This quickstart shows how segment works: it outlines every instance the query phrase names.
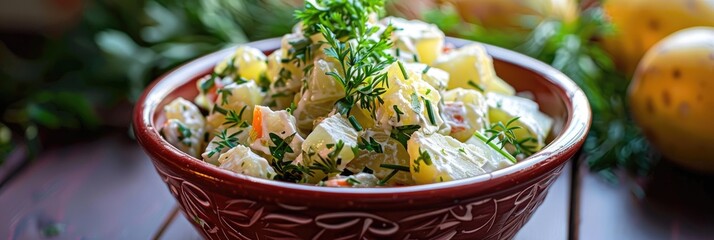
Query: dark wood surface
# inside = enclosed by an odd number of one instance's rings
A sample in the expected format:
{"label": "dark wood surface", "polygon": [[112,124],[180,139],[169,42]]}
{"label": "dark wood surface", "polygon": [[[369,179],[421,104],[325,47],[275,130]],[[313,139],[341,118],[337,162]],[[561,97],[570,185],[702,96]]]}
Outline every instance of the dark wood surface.
{"label": "dark wood surface", "polygon": [[[199,234],[179,210],[176,203],[156,173],[149,159],[135,143],[122,134],[111,134],[92,141],[46,151],[20,171],[13,174],[4,174],[10,178],[0,188],[0,239],[200,239]],[[711,178],[704,176],[697,176],[666,164],[655,171],[654,178],[644,183],[623,178],[618,185],[606,182],[582,166],[574,167],[569,163],[563,173],[550,189],[545,202],[514,239],[566,239],[570,238],[591,239],[714,239],[714,217]],[[9,172],[13,170],[0,168],[0,173]]]}

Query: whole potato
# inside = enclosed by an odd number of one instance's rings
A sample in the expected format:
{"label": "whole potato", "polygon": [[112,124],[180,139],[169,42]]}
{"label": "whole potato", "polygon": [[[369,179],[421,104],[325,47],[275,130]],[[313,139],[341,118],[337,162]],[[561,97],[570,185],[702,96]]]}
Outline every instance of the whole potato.
{"label": "whole potato", "polygon": [[603,7],[611,22],[615,27],[615,33],[603,39],[604,48],[613,56],[615,62],[620,69],[628,74],[632,74],[640,60],[647,50],[661,39],[678,30],[696,26],[714,26],[714,1],[706,0],[606,0]]}
{"label": "whole potato", "polygon": [[714,78],[714,27],[696,27],[679,31],[667,37],[650,49],[639,64],[629,89],[630,110],[634,118],[652,144],[661,151],[666,158],[695,171],[714,173],[714,128],[712,124],[714,120]]}
{"label": "whole potato", "polygon": [[574,21],[578,15],[578,6],[576,0],[446,0],[444,1],[453,4],[463,19],[469,22],[477,23],[486,28],[505,30],[528,30],[523,26],[534,26],[546,19],[553,19],[562,20],[566,22]]}

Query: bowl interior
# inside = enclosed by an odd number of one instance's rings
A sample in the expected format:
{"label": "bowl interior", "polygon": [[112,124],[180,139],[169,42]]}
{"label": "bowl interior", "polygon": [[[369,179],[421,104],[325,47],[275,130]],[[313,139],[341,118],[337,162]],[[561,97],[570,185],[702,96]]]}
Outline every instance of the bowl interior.
{"label": "bowl interior", "polygon": [[[489,174],[448,182],[417,186],[393,188],[359,189],[326,188],[270,181],[231,174],[207,164],[196,165],[199,169],[192,169],[204,176],[212,176],[216,178],[231,178],[227,181],[247,181],[268,185],[315,192],[342,192],[354,194],[387,193],[401,192],[405,193],[477,184],[473,187],[484,189],[509,181],[514,181],[516,174],[521,178],[534,176],[549,171],[567,161],[567,156],[564,160],[562,155],[573,155],[582,143],[590,123],[590,109],[584,94],[573,82],[560,72],[541,62],[517,53],[504,49],[487,45],[487,51],[493,56],[495,69],[498,75],[514,87],[520,94],[528,97],[539,103],[541,111],[554,118],[554,125],[548,140],[549,144],[539,152],[511,167],[499,170]],[[182,66],[160,78],[149,87],[139,105],[141,117],[137,117],[149,129],[150,139],[158,139],[158,131],[165,121],[163,107],[178,96],[191,101],[198,94],[195,84],[197,80],[210,72],[215,64],[234,51],[234,47],[208,55]],[[249,44],[268,53],[279,47],[280,39],[269,39]],[[447,42],[459,47],[472,42],[448,37]],[[177,162],[192,158],[186,154],[178,153],[184,155],[177,157]],[[160,140],[165,148],[173,148],[161,138]],[[486,181],[498,177],[499,181]],[[179,150],[173,149],[170,153],[174,154]]]}

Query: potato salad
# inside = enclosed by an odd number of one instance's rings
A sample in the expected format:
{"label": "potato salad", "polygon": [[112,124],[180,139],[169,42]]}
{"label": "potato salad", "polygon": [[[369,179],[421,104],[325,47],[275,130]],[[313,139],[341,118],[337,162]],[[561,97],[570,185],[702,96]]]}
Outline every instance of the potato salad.
{"label": "potato salad", "polygon": [[216,65],[212,73],[198,80],[196,84],[199,94],[193,99],[177,98],[163,108],[167,119],[160,132],[168,142],[185,153],[227,171],[259,178],[329,187],[381,187],[414,185],[449,181],[477,176],[510,166],[540,150],[545,145],[553,120],[540,111],[537,102],[516,95],[515,89],[496,75],[492,59],[482,45],[476,43],[457,48],[445,43],[445,34],[433,24],[392,17],[378,18],[383,6],[383,0],[312,0],[294,14],[299,22],[292,32],[283,36],[280,48],[267,55],[259,50],[248,46],[238,46],[235,52]]}

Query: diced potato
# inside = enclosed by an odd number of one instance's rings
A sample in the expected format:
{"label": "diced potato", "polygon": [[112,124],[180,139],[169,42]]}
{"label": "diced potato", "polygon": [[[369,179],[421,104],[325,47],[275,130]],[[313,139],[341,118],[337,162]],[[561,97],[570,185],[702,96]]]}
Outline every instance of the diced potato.
{"label": "diced potato", "polygon": [[249,145],[249,135],[252,130],[252,126],[243,127],[237,126],[223,130],[216,135],[208,144],[206,148],[201,156],[204,161],[215,165],[219,165],[218,159],[221,154],[226,152],[231,148],[230,146],[242,145],[247,146]]}
{"label": "diced potato", "polygon": [[417,73],[421,73],[421,79],[425,81],[431,85],[431,86],[440,91],[444,91],[448,85],[449,79],[449,73],[443,70],[434,67],[430,67],[426,64],[422,63],[404,63],[405,68]]}
{"label": "diced potato", "polygon": [[179,97],[164,107],[165,116],[167,120],[161,131],[166,140],[175,147],[192,156],[198,157],[204,145],[205,120],[199,109],[189,101]]}
{"label": "diced potato", "polygon": [[226,122],[226,116],[231,110],[236,114],[243,112],[241,119],[242,121],[251,122],[253,118],[253,107],[260,104],[263,100],[263,94],[260,88],[254,81],[250,80],[244,83],[232,83],[218,90],[218,95],[215,101],[215,105],[212,109],[211,113],[207,116],[207,129],[210,134],[215,134],[219,131],[225,129]]}
{"label": "diced potato", "polygon": [[[305,140],[302,145],[302,155],[301,162],[297,163],[307,167],[312,166],[317,163],[319,164],[325,161],[331,161],[340,172],[355,158],[355,152],[351,149],[357,145],[357,132],[347,120],[339,114],[335,114],[321,121],[312,132]],[[325,176],[324,172],[319,171],[315,171],[316,176],[312,177],[310,182],[319,181]],[[340,141],[344,144],[341,150],[331,159],[330,155],[336,150],[336,146]]]}
{"label": "diced potato", "polygon": [[476,176],[504,168],[513,164],[504,156],[483,142],[476,142],[476,144],[465,144],[449,136],[445,136],[438,134],[426,135],[421,131],[416,131],[408,142],[408,150],[410,158],[410,169],[412,176],[417,184],[424,184],[456,180]]}
{"label": "diced potato", "polygon": [[[391,65],[388,69],[388,87],[382,97],[384,101],[376,110],[377,121],[382,128],[390,130],[392,127],[410,125],[420,125],[422,129],[428,133],[432,133],[437,131],[444,122],[439,112],[438,103],[442,100],[438,91],[426,82],[421,79],[421,74],[405,68],[405,73],[402,72],[398,61]],[[430,108],[425,104],[429,102]],[[408,78],[404,78],[406,73]],[[430,110],[433,114],[428,114]]]}
{"label": "diced potato", "polygon": [[313,123],[316,119],[327,116],[334,108],[335,102],[345,96],[344,88],[338,81],[327,75],[328,72],[338,72],[335,61],[319,59],[314,62],[314,66],[307,80],[307,84],[303,88],[301,97],[293,114],[296,118],[298,127],[302,133],[310,133],[314,126]]}
{"label": "diced potato", "polygon": [[486,51],[483,45],[475,43],[455,50],[437,59],[433,66],[444,70],[449,73],[450,79],[448,83],[448,89],[459,88],[475,88],[468,83],[471,81],[478,86],[488,92],[494,92],[509,95],[515,95],[515,90],[496,75],[493,65],[493,61],[490,55]]}
{"label": "diced potato", "polygon": [[239,145],[220,155],[218,162],[220,163],[219,167],[236,173],[266,179],[271,179],[277,174],[266,159],[254,153],[247,147]]}
{"label": "diced potato", "polygon": [[524,145],[531,146],[534,151],[539,151],[545,145],[545,141],[551,129],[553,123],[553,119],[538,110],[538,104],[528,99],[516,96],[509,96],[493,93],[488,93],[487,95],[489,110],[489,119],[492,124],[500,122],[504,124],[515,117],[520,117],[513,125],[518,126],[522,128],[514,130],[517,139],[521,140],[530,137],[536,140]]}
{"label": "diced potato", "polygon": [[222,76],[228,76],[237,79],[242,78],[246,80],[250,80],[259,81],[261,74],[264,74],[267,69],[266,57],[263,52],[255,48],[248,46],[241,46],[236,49],[236,52],[228,57],[220,63],[215,66],[214,72]]}
{"label": "diced potato", "polygon": [[[404,147],[398,142],[390,137],[389,134],[382,131],[374,131],[368,130],[360,137],[367,141],[371,138],[381,145],[382,149],[382,153],[378,153],[373,151],[360,150],[355,159],[347,165],[347,169],[353,172],[361,172],[366,166],[373,171],[375,176],[380,179],[385,178],[394,170],[380,167],[381,164],[388,164],[405,166],[409,166],[409,155]],[[411,173],[400,171],[387,182],[387,185],[413,185],[414,181],[412,178]]]}
{"label": "diced potato", "polygon": [[253,111],[252,131],[250,133],[250,140],[252,141],[249,148],[266,157],[272,156],[269,148],[277,144],[270,138],[271,133],[277,135],[280,139],[285,140],[292,138],[288,144],[292,151],[286,152],[282,160],[287,162],[292,161],[300,154],[299,150],[304,140],[297,132],[295,119],[291,114],[284,110],[274,111],[267,107],[257,105]]}
{"label": "diced potato", "polygon": [[486,99],[482,93],[476,90],[457,88],[448,91],[444,93],[443,97],[445,104],[443,114],[447,124],[451,125],[451,130],[449,135],[463,142],[464,142],[473,136],[474,132],[479,131],[489,126],[488,111],[488,105]]}
{"label": "diced potato", "polygon": [[382,20],[382,24],[391,24],[397,28],[393,33],[393,37],[395,46],[399,51],[398,58],[407,61],[412,61],[426,63],[430,65],[441,55],[444,44],[445,35],[436,25],[427,23],[417,20],[409,20],[393,17],[388,17]]}

